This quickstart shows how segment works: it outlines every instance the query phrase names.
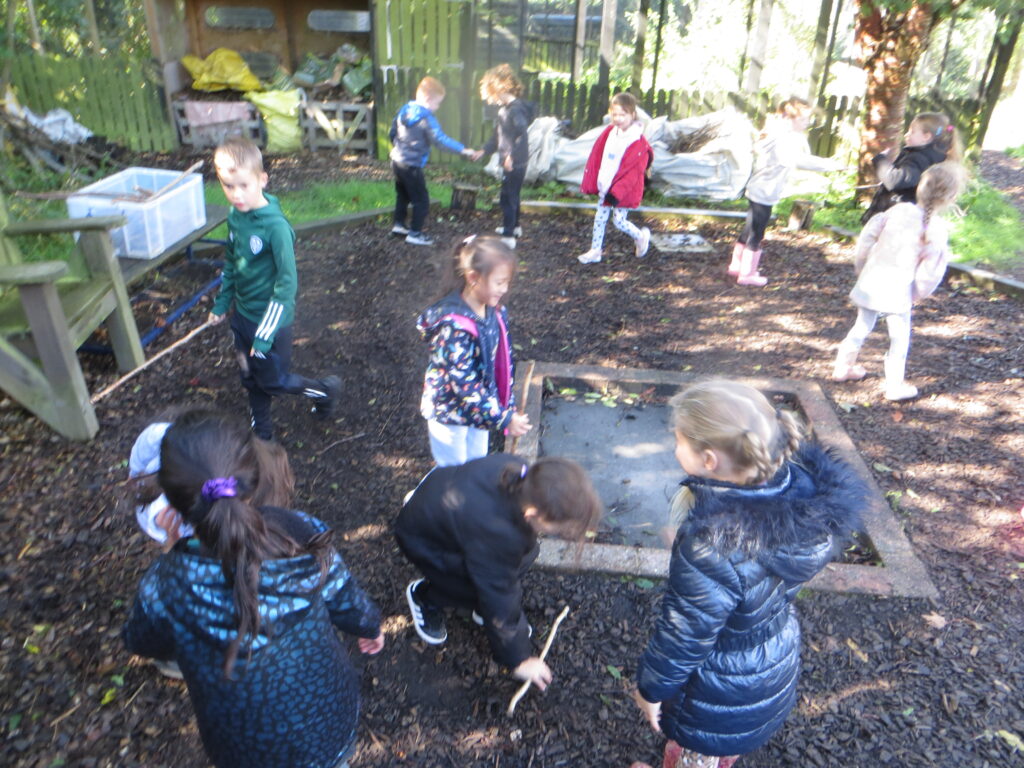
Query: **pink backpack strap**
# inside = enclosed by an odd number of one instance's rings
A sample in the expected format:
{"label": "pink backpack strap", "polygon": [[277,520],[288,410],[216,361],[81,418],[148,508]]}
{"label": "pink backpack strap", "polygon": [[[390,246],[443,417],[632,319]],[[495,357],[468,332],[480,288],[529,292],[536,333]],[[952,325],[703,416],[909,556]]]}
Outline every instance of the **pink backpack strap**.
{"label": "pink backpack strap", "polygon": [[479,338],[479,333],[477,325],[473,319],[466,316],[455,313],[450,313],[441,318],[442,321],[449,320],[458,328],[470,334],[475,338]]}
{"label": "pink backpack strap", "polygon": [[509,345],[507,329],[500,311],[496,311],[500,331],[499,340],[495,354],[495,382],[498,390],[499,400],[503,408],[508,406],[511,399],[512,378],[511,350]]}

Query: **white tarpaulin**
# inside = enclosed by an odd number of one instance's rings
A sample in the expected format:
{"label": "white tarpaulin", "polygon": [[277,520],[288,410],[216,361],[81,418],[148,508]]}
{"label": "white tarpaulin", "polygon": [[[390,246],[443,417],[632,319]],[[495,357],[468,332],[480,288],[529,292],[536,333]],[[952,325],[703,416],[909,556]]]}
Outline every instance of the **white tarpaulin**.
{"label": "white tarpaulin", "polygon": [[9,88],[6,93],[3,106],[7,112],[21,119],[45,133],[52,141],[69,144],[78,144],[94,135],[90,130],[76,121],[71,113],[64,109],[54,109],[41,116],[37,115],[27,108],[20,105]]}
{"label": "white tarpaulin", "polygon": [[[726,109],[706,115],[669,122],[664,116],[651,119],[640,109],[637,114],[645,124],[645,135],[655,153],[650,175],[653,186],[667,195],[699,197],[721,200],[739,198],[751,172],[753,127],[747,118],[733,109]],[[557,130],[539,127],[543,121],[558,121],[554,118],[544,117],[534,121],[530,129],[531,162],[527,177],[528,184],[533,179],[543,181],[553,178],[568,184],[580,185],[591,150],[606,125],[591,128],[573,141],[557,136]],[[675,154],[670,151],[681,136],[715,125],[716,136],[695,152]],[[487,170],[498,176],[497,161],[493,159]]]}
{"label": "white tarpaulin", "polygon": [[[560,135],[561,122],[558,118],[549,116],[536,118],[530,125],[528,131],[529,160],[524,184],[533,184],[550,180],[552,176],[550,174],[555,154],[567,140]],[[494,152],[485,168],[486,172],[497,178],[501,178],[501,170],[499,166],[498,154]]]}

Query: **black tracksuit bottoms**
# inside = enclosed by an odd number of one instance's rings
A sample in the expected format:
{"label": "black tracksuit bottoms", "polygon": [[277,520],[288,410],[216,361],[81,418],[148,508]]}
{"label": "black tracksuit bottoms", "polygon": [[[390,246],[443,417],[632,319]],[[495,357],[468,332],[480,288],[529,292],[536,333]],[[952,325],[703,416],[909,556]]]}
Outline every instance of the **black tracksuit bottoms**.
{"label": "black tracksuit bottoms", "polygon": [[291,325],[281,328],[276,332],[272,348],[262,358],[249,355],[259,324],[248,319],[236,311],[231,314],[230,326],[234,336],[234,344],[240,368],[241,383],[248,393],[253,432],[259,437],[268,440],[273,438],[273,426],[271,416],[271,402],[274,395],[291,394],[302,395],[315,401],[324,399],[327,395],[327,388],[322,380],[308,378],[289,372],[293,330]]}
{"label": "black tracksuit bottoms", "polygon": [[429,210],[429,197],[423,167],[407,167],[392,160],[392,168],[395,178],[396,202],[394,217],[394,224],[406,227],[408,205],[412,204],[412,219],[409,228],[411,232],[417,233],[421,232]]}

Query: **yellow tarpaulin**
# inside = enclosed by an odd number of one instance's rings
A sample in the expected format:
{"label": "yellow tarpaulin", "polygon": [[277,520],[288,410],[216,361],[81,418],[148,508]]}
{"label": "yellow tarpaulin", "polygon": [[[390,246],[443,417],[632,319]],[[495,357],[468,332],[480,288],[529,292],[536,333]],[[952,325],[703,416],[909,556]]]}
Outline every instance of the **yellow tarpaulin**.
{"label": "yellow tarpaulin", "polygon": [[194,89],[211,92],[231,89],[244,92],[260,90],[262,86],[259,80],[251,71],[240,54],[233,50],[225,48],[217,48],[204,59],[189,55],[184,56],[181,61],[192,77]]}
{"label": "yellow tarpaulin", "polygon": [[246,93],[244,97],[258,108],[263,118],[267,132],[267,151],[284,153],[299,150],[302,146],[302,131],[298,118],[298,113],[301,93],[298,89],[288,90],[267,91],[260,93]]}

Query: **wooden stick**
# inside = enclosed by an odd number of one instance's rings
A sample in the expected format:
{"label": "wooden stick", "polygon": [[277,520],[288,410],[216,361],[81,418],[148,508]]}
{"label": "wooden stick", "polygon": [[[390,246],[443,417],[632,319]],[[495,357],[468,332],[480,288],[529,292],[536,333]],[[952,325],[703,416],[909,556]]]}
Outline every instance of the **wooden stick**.
{"label": "wooden stick", "polygon": [[147,201],[150,201],[159,197],[183,181],[188,175],[197,170],[203,165],[204,161],[200,160],[193,164],[172,181],[148,196]]}
{"label": "wooden stick", "polygon": [[[540,660],[544,661],[551,647],[560,624],[567,616],[570,608],[566,605],[553,623],[547,640],[540,655]],[[506,714],[511,717],[514,713],[515,708],[519,701],[526,693],[531,685],[531,680],[524,681],[511,700]]]}
{"label": "wooden stick", "polygon": [[91,403],[95,405],[121,386],[154,363],[184,344],[212,325],[212,321],[208,320],[148,360],[138,367],[129,372],[91,398]]}
{"label": "wooden stick", "polygon": [[[520,403],[517,404],[516,411],[519,413],[526,413],[526,406],[536,363],[535,359],[527,362],[525,378],[525,384],[523,388],[523,395]],[[515,453],[518,447],[519,437],[513,437],[511,445],[507,450],[508,453]],[[539,425],[534,425],[535,429],[539,428]]]}

